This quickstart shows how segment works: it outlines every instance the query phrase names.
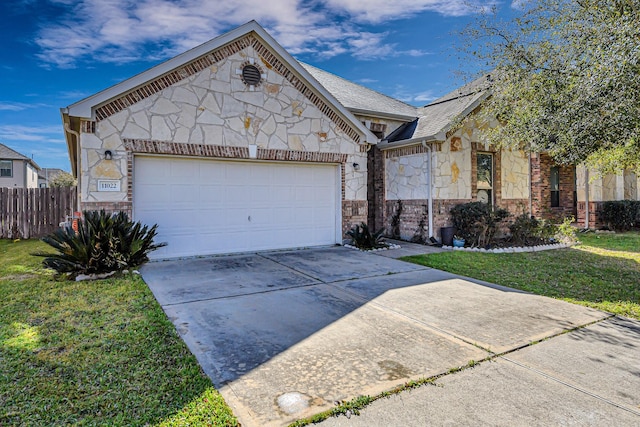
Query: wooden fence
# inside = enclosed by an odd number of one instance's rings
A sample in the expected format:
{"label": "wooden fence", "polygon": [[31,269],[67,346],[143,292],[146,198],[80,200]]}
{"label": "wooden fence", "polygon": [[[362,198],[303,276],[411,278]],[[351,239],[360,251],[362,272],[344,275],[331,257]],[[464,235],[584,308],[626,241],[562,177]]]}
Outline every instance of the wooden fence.
{"label": "wooden fence", "polygon": [[58,228],[60,223],[66,221],[77,209],[77,187],[59,187],[57,188],[0,188],[0,238],[23,239],[43,237]]}

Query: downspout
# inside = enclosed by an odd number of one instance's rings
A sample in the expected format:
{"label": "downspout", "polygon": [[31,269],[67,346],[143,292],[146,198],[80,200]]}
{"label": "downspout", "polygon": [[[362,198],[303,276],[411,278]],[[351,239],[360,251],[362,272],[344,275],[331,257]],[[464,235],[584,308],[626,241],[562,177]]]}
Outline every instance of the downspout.
{"label": "downspout", "polygon": [[68,122],[65,122],[65,127],[64,125],[65,130],[76,137],[76,167],[77,189],[78,187],[77,196],[77,208],[80,208],[81,192],[79,189],[81,188],[81,178],[80,155],[80,133],[74,130],[70,127]]}
{"label": "downspout", "polygon": [[426,175],[427,180],[428,196],[428,218],[429,238],[433,238],[434,235],[433,230],[433,200],[432,193],[433,195],[432,186],[432,150],[431,146],[426,143],[426,140],[422,140],[422,144],[428,151],[428,171]]}
{"label": "downspout", "polygon": [[585,229],[589,229],[590,218],[589,201],[589,172],[588,168],[585,167]]}

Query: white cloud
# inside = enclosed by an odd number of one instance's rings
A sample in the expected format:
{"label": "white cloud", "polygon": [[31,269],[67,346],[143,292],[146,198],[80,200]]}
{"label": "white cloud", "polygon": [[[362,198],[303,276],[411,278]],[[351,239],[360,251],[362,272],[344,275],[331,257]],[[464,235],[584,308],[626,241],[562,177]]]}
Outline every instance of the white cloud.
{"label": "white cloud", "polygon": [[407,103],[415,105],[425,105],[434,100],[438,98],[433,90],[426,90],[422,92],[417,93],[413,90],[402,85],[397,85],[394,89],[392,96],[395,98]]}
{"label": "white cloud", "polygon": [[26,109],[30,107],[26,104],[20,103],[4,102],[0,102],[0,111],[21,111]]}
{"label": "white cloud", "polygon": [[428,103],[438,98],[434,93],[435,92],[431,90],[427,90],[422,92],[418,93],[413,96],[413,100],[417,102],[421,102]]}
{"label": "white cloud", "polygon": [[483,2],[464,0],[396,0],[392,1],[386,0],[327,0],[326,3],[333,8],[347,13],[358,21],[365,22],[379,23],[386,20],[404,18],[413,16],[418,13],[428,11],[438,13],[445,16],[463,16],[473,13],[477,5],[482,4],[487,2]]}
{"label": "white cloud", "polygon": [[45,65],[63,68],[75,67],[78,62],[124,63],[141,60],[154,62],[174,56],[232,28],[254,19],[260,23],[292,54],[315,53],[326,58],[348,53],[359,59],[370,59],[400,55],[421,56],[428,53],[418,49],[402,50],[388,41],[390,33],[377,31],[369,24],[402,18],[424,11],[434,11],[451,17],[471,13],[465,0],[372,0],[365,2],[358,0],[247,0],[243,2],[198,0],[48,0],[53,3],[66,6],[67,11],[56,20],[42,26],[35,40],[40,49],[39,58]]}
{"label": "white cloud", "polygon": [[16,102],[4,102],[0,101],[0,111],[22,111],[27,109],[45,107],[49,107],[45,104],[39,103],[32,104]]}
{"label": "white cloud", "polygon": [[64,139],[61,125],[43,126],[39,127],[18,125],[0,125],[0,140],[32,142],[64,143]]}

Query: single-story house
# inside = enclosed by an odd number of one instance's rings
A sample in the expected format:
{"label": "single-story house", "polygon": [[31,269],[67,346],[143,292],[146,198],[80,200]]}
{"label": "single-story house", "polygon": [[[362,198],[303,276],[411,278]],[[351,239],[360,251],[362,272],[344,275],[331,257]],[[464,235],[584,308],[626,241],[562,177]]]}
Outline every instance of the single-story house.
{"label": "single-story house", "polygon": [[572,167],[555,167],[545,155],[496,150],[482,143],[478,127],[485,125],[469,120],[461,128],[454,125],[461,117],[473,115],[489,92],[481,79],[419,109],[306,64],[299,63],[259,25],[253,21],[66,108],[61,111],[74,176],[78,179],[80,208],[127,212],[136,220],[159,225],[158,239],[170,244],[153,254],[157,257],[175,257],[335,244],[342,242],[345,231],[362,221],[412,239],[416,234],[438,235],[438,227],[446,224],[450,206],[475,199],[533,213],[575,214],[580,205],[576,200],[576,170]]}
{"label": "single-story house", "polygon": [[40,168],[34,160],[10,148],[3,144],[0,144],[0,187],[17,188],[38,188],[38,172]]}
{"label": "single-story house", "polygon": [[66,172],[61,169],[57,168],[42,168],[38,173],[38,187],[43,188],[50,188],[50,181],[54,179],[58,174]]}

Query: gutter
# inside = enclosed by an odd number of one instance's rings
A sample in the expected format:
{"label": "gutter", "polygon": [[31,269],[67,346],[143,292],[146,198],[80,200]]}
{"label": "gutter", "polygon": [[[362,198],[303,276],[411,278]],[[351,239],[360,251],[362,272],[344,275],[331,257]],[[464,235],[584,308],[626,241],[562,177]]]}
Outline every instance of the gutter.
{"label": "gutter", "polygon": [[[76,140],[76,153],[75,166],[78,192],[77,190],[77,198],[78,208],[80,205],[81,197],[81,193],[80,189],[81,187],[80,158],[80,134],[76,131],[71,128],[69,123],[65,121],[64,126],[65,131],[75,136]],[[73,164],[72,166],[72,173],[73,171]]]}
{"label": "gutter", "polygon": [[414,115],[413,116],[398,114],[386,113],[378,111],[367,110],[355,108],[351,108],[347,107],[347,108],[352,114],[376,118],[387,119],[392,119],[402,121],[412,121],[418,117]]}
{"label": "gutter", "polygon": [[397,141],[393,142],[384,143],[385,139],[377,146],[381,150],[386,150],[394,148],[401,148],[403,147],[421,144],[437,142],[446,142],[446,136],[445,132],[437,132],[439,133],[426,137],[414,138],[410,139]]}

